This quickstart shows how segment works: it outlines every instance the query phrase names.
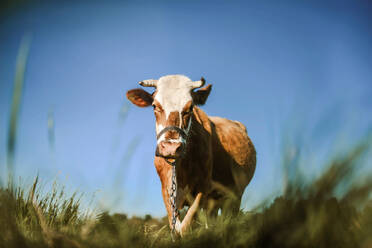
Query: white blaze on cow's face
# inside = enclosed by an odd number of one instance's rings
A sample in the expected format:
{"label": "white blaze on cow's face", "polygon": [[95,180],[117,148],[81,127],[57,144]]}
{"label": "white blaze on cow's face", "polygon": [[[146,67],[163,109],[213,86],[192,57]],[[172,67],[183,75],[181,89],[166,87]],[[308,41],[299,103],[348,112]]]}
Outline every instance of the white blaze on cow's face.
{"label": "white blaze on cow's face", "polygon": [[[188,77],[180,75],[172,75],[163,77],[158,80],[153,104],[156,118],[156,131],[158,135],[166,126],[175,126],[181,128],[187,135],[191,127],[192,96],[191,95],[192,87],[192,82]],[[186,141],[178,134],[171,135],[167,132],[158,137],[158,144],[163,141],[174,143],[178,142],[185,143]]]}

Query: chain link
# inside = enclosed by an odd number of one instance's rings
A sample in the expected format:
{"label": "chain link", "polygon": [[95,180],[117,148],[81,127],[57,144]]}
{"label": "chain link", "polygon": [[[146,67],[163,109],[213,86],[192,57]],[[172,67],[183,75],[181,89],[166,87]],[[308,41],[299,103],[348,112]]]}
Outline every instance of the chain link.
{"label": "chain link", "polygon": [[169,198],[172,210],[172,223],[171,229],[173,234],[175,231],[176,221],[179,214],[176,203],[177,191],[177,187],[176,168],[176,163],[174,162],[175,163],[170,163],[172,167],[172,179],[170,193],[170,198]]}

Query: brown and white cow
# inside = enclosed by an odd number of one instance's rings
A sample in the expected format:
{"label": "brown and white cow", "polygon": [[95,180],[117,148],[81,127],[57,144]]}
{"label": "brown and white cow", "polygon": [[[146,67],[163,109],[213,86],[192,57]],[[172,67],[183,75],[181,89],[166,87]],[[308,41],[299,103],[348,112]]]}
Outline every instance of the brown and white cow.
{"label": "brown and white cow", "polygon": [[176,232],[182,235],[190,225],[193,218],[198,209],[203,208],[210,215],[217,215],[219,208],[223,213],[235,214],[239,211],[242,194],[253,176],[256,165],[256,154],[254,146],[247,134],[245,126],[240,122],[218,117],[210,117],[197,106],[205,103],[211,91],[212,85],[201,88],[205,82],[203,78],[199,81],[191,81],[188,77],[181,75],[168,75],[156,80],[146,80],[139,83],[142,87],[154,87],[155,91],[151,94],[141,89],[132,89],[127,92],[127,98],[134,104],[141,107],[153,106],[156,120],[157,145],[154,163],[162,185],[162,193],[170,224],[172,224],[172,208],[170,202],[170,189],[172,181],[172,166],[169,162],[176,160],[176,168],[177,190],[176,205],[179,210],[188,205],[188,210],[182,222],[178,216],[175,225]]}

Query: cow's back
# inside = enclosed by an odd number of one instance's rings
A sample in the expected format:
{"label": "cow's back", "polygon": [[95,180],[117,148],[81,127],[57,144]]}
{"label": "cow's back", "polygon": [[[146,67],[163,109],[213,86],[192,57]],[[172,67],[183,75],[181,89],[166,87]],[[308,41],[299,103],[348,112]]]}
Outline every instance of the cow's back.
{"label": "cow's back", "polygon": [[234,121],[219,117],[209,117],[212,124],[213,156],[213,166],[212,179],[215,181],[232,190],[237,194],[241,196],[245,188],[253,177],[256,165],[256,152],[253,144],[247,134],[245,126],[241,123],[237,121]]}

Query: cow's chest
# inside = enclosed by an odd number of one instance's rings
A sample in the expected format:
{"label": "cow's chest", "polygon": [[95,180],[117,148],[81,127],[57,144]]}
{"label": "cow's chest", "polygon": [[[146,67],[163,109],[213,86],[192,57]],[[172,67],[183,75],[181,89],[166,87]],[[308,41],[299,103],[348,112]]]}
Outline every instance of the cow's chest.
{"label": "cow's chest", "polygon": [[189,187],[187,186],[183,188],[179,187],[177,187],[177,195],[176,200],[178,208],[182,208],[186,205],[188,205],[186,199],[191,196],[191,191]]}
{"label": "cow's chest", "polygon": [[184,201],[184,198],[191,199],[195,197],[199,192],[207,193],[206,191],[209,186],[211,177],[210,170],[206,169],[210,166],[205,163],[199,163],[202,161],[188,161],[188,163],[181,163],[177,169],[177,192],[179,196],[180,201]]}

